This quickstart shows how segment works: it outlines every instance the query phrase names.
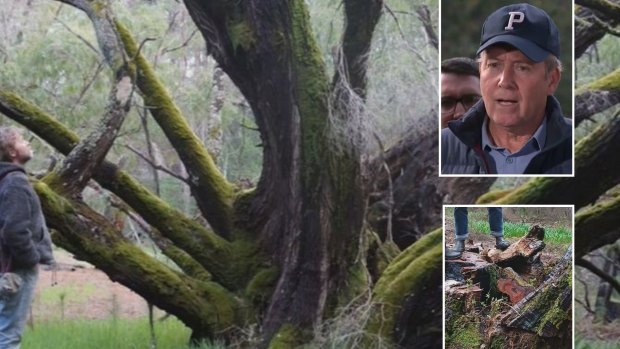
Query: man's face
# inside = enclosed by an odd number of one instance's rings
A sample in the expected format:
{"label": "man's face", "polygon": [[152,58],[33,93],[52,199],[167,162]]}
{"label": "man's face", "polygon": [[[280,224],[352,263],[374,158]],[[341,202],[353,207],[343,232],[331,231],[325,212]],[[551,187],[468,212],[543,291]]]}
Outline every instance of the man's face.
{"label": "man's face", "polygon": [[482,94],[487,113],[492,123],[499,127],[506,128],[513,132],[519,133],[535,131],[544,116],[547,96],[552,95],[557,87],[560,77],[559,68],[545,74],[545,62],[534,63],[522,53],[509,47],[497,46],[492,46],[483,53],[480,68]]}
{"label": "man's face", "polygon": [[17,135],[13,146],[9,153],[13,163],[17,163],[23,165],[27,162],[32,158],[33,154],[32,150],[28,141],[24,139],[22,135]]}
{"label": "man's face", "polygon": [[447,122],[458,119],[471,107],[476,100],[480,98],[480,81],[478,77],[470,75],[465,75],[450,73],[441,73],[441,128],[447,127]]}

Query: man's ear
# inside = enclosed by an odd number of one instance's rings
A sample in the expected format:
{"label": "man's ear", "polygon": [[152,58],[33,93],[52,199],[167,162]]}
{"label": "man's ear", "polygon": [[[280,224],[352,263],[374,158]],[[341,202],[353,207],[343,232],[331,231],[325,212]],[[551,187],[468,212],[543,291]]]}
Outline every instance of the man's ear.
{"label": "man's ear", "polygon": [[553,95],[558,87],[561,76],[561,74],[560,69],[556,67],[553,71],[548,74],[548,84],[547,95]]}

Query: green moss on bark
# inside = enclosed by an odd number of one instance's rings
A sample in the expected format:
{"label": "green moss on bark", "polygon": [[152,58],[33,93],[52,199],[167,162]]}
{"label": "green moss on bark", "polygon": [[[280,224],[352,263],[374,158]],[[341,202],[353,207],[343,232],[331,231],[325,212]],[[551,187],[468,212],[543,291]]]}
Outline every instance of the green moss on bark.
{"label": "green moss on bark", "polygon": [[148,106],[151,114],[162,129],[182,160],[190,177],[190,186],[200,208],[203,214],[215,231],[224,236],[228,236],[232,230],[231,217],[232,210],[233,188],[227,181],[217,167],[213,159],[195,134],[168,92],[147,61],[138,51],[138,46],[129,32],[123,25],[117,22],[117,29],[129,56],[133,57],[138,69],[137,85],[141,91],[144,102]]}
{"label": "green moss on bark", "polygon": [[510,194],[513,190],[514,189],[507,189],[503,190],[496,190],[488,192],[482,195],[477,199],[476,204],[486,204],[491,203],[497,201]]}
{"label": "green moss on bark", "polygon": [[441,229],[437,229],[423,237],[399,255],[386,270],[383,275],[378,281],[373,291],[373,301],[376,305],[376,309],[367,327],[370,332],[375,333],[385,338],[390,338],[396,322],[396,318],[406,297],[424,287],[433,274],[441,270],[442,262],[442,238]]}
{"label": "green moss on bark", "polygon": [[190,328],[212,333],[221,332],[236,324],[238,303],[232,293],[216,283],[199,281],[188,277],[170,268],[147,254],[140,248],[124,238],[106,219],[81,201],[71,200],[59,195],[44,182],[37,182],[33,186],[41,200],[43,210],[50,226],[64,237],[56,242],[70,241],[69,245],[62,245],[79,258],[95,265],[116,281],[130,288],[159,307],[176,315]]}
{"label": "green moss on bark", "polygon": [[586,91],[607,90],[620,90],[620,68],[590,83],[580,87],[575,91],[576,96],[577,95]]}
{"label": "green moss on bark", "polygon": [[269,349],[293,349],[298,347],[304,344],[304,339],[308,339],[304,332],[297,327],[293,325],[289,324],[284,324],[278,331],[271,340],[269,344]]}
{"label": "green moss on bark", "polygon": [[303,166],[303,184],[308,190],[313,189],[322,178],[320,171],[325,168],[327,151],[326,134],[328,127],[328,110],[327,101],[329,89],[329,83],[326,73],[326,68],[320,51],[314,37],[309,20],[309,14],[304,1],[295,0],[290,3],[292,41],[291,45],[293,52],[293,68],[296,75],[295,82],[295,93],[301,125],[301,147]]}
{"label": "green moss on bark", "polygon": [[227,23],[227,30],[229,35],[230,41],[232,45],[234,50],[240,48],[248,52],[256,43],[256,37],[252,28],[250,24],[247,20],[242,20],[233,21],[233,19]]}

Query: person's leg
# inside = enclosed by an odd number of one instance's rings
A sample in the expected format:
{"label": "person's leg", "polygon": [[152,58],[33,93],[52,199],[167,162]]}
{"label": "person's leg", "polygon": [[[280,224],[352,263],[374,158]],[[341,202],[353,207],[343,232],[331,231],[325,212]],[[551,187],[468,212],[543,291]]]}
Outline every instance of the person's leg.
{"label": "person's leg", "polygon": [[17,274],[20,275],[23,281],[22,285],[17,293],[5,299],[0,299],[0,348],[5,349],[18,349],[20,346],[22,334],[27,320],[38,277],[38,265],[31,269],[13,271]]}
{"label": "person's leg", "polygon": [[495,247],[499,249],[503,250],[507,249],[510,245],[510,243],[504,239],[503,228],[503,222],[502,207],[489,207],[488,209],[489,223],[492,236],[495,236],[496,240]]}
{"label": "person's leg", "polygon": [[466,240],[468,236],[468,207],[455,207],[454,210],[455,232],[455,240],[457,241],[461,240],[462,241]]}
{"label": "person's leg", "polygon": [[488,216],[491,234],[496,237],[503,237],[503,224],[502,207],[488,207]]}

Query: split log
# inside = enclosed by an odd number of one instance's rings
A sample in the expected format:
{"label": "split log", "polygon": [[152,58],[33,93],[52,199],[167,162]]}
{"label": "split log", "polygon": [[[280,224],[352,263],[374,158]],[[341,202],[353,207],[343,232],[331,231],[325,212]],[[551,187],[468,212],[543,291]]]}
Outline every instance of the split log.
{"label": "split log", "polygon": [[494,321],[494,328],[489,331],[488,343],[503,342],[517,335],[522,339],[526,335],[536,341],[537,345],[552,347],[571,348],[571,330],[570,325],[572,317],[572,269],[571,265],[572,253],[572,246],[558,262],[545,281],[533,292],[529,294]]}
{"label": "split log", "polygon": [[502,267],[510,267],[520,273],[526,272],[532,264],[536,262],[539,258],[539,252],[543,250],[545,246],[544,240],[544,229],[538,225],[534,225],[530,230],[527,235],[522,238],[516,243],[512,244],[509,248],[504,251],[496,249],[491,249],[488,254],[488,261],[496,264]]}

